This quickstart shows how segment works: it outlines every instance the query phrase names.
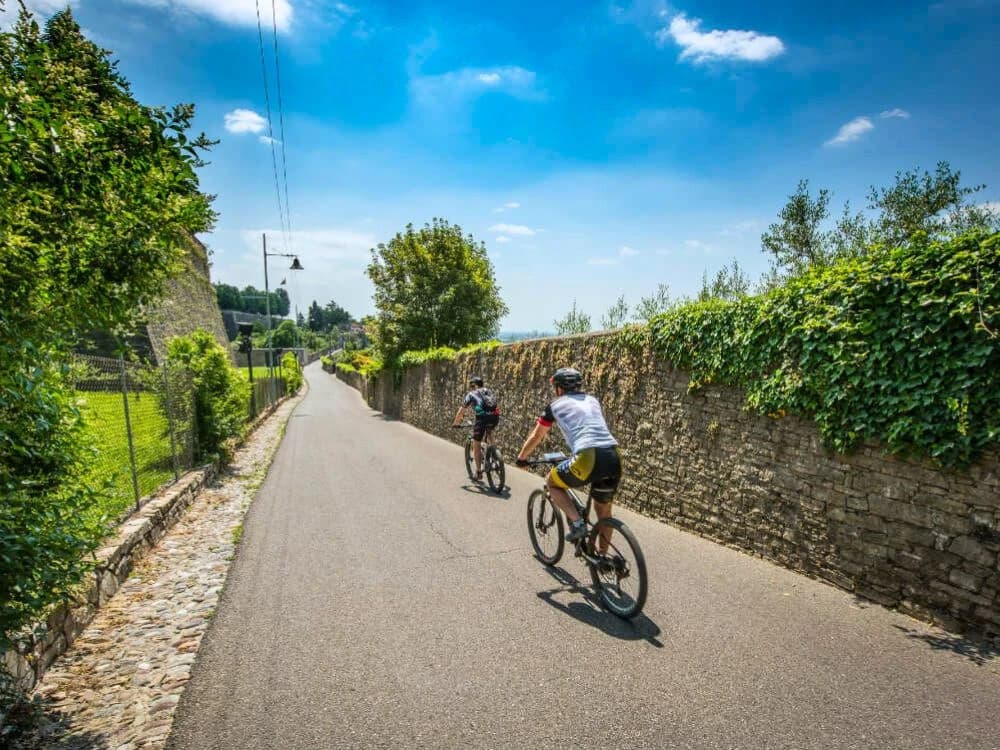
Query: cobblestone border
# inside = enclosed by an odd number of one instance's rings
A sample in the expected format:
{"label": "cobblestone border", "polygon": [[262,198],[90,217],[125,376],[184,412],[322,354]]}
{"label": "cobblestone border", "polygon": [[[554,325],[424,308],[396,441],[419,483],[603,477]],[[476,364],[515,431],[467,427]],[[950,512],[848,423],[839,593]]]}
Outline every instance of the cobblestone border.
{"label": "cobblestone border", "polygon": [[[220,472],[221,464],[213,463],[188,472],[172,484],[158,491],[117,529],[117,534],[95,553],[96,563],[91,580],[70,593],[69,601],[54,607],[43,621],[28,629],[18,641],[16,649],[1,654],[3,666],[25,692],[31,691],[41,680],[46,671],[59,656],[63,654],[126,580],[136,564],[173,526],[200,490],[212,483]],[[243,441],[248,442],[260,425],[286,401],[287,397],[271,405],[254,420]]]}

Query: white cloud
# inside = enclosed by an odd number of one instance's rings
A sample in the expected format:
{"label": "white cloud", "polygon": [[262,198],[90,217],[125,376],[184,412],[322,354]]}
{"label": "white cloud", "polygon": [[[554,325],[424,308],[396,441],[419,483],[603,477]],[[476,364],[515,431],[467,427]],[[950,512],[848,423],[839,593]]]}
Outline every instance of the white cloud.
{"label": "white cloud", "polygon": [[523,225],[509,224],[502,223],[491,226],[488,231],[502,234],[526,236],[531,236],[536,234],[535,230]]}
{"label": "white cloud", "polygon": [[680,59],[691,59],[696,63],[703,63],[715,60],[737,60],[753,62],[763,62],[782,54],[785,50],[784,44],[778,37],[761,34],[755,31],[731,30],[713,30],[706,32],[699,31],[701,19],[689,19],[683,14],[678,14],[672,18],[669,26],[658,31],[655,37],[660,44],[664,44],[671,39],[682,48]]}
{"label": "white cloud", "polygon": [[[78,6],[80,0],[26,0],[25,5],[28,11],[32,13],[37,21],[42,24],[57,12],[64,9],[68,6],[74,8]],[[7,30],[12,29],[17,20],[20,9],[16,0],[9,0],[0,12],[0,30]]]}
{"label": "white cloud", "polygon": [[910,113],[905,110],[898,108],[884,111],[879,114],[881,119],[898,118],[907,119],[910,117]]}
{"label": "white cloud", "polygon": [[1000,201],[989,201],[980,204],[976,207],[988,211],[1000,217]]}
{"label": "white cloud", "polygon": [[267,127],[267,123],[266,119],[252,110],[239,108],[227,113],[224,116],[226,130],[232,133],[238,134],[249,133],[260,133]]}
{"label": "white cloud", "polygon": [[[156,8],[165,8],[175,13],[188,13],[207,16],[227,24],[237,26],[257,26],[257,7],[254,0],[127,0],[131,3]],[[290,0],[274,0],[274,9],[273,20],[279,31],[287,32],[290,28],[293,16],[293,10]],[[271,2],[261,2],[261,23],[270,26],[272,22]]]}
{"label": "white cloud", "polygon": [[501,235],[495,238],[495,242],[500,243],[508,243],[512,240],[511,239],[510,237]]}
{"label": "white cloud", "polygon": [[494,213],[502,213],[508,210],[512,210],[516,209],[520,207],[520,203],[516,202],[508,202],[493,210]]}
{"label": "white cloud", "polygon": [[629,246],[622,246],[619,251],[619,255],[622,257],[626,257],[638,255],[639,251]]}
{"label": "white cloud", "polygon": [[282,142],[278,139],[274,138],[264,135],[259,135],[259,141],[264,144],[267,145],[273,144],[278,145]]}
{"label": "white cloud", "polygon": [[714,249],[712,245],[699,240],[689,239],[684,242],[685,247],[691,250],[699,251],[705,253],[711,253]]}
{"label": "white cloud", "polygon": [[841,126],[836,136],[825,142],[825,146],[834,146],[843,145],[857,140],[870,130],[874,129],[874,125],[868,117],[860,116]]}
{"label": "white cloud", "polygon": [[518,66],[500,66],[489,68],[465,68],[434,75],[413,74],[410,83],[411,94],[416,101],[423,105],[435,105],[453,103],[478,96],[488,91],[498,91],[518,99],[533,100],[544,98],[544,94],[537,87],[537,78],[534,72]]}

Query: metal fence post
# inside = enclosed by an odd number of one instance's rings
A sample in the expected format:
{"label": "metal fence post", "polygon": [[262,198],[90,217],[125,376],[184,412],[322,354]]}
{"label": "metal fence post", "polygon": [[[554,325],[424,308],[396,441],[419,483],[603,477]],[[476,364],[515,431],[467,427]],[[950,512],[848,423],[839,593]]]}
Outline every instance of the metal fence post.
{"label": "metal fence post", "polygon": [[172,455],[175,481],[179,480],[179,462],[176,445],[174,423],[175,415],[171,404],[169,383],[168,362],[162,366],[164,386],[164,393]]}
{"label": "metal fence post", "polygon": [[136,508],[138,510],[140,506],[140,496],[138,482],[133,438],[130,420],[128,397],[127,377],[124,357],[120,354],[119,359],[121,370],[121,384],[127,437],[128,442],[131,472]]}

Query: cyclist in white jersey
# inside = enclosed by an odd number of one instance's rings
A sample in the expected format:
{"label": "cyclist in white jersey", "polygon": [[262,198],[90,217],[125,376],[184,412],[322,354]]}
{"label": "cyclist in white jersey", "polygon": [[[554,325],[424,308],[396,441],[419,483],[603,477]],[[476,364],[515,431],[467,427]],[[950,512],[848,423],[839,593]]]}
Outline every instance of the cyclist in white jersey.
{"label": "cyclist in white jersey", "polygon": [[[566,491],[568,487],[578,488],[590,482],[596,515],[599,519],[611,516],[611,504],[621,478],[621,460],[617,442],[608,429],[599,402],[595,397],[580,390],[583,378],[580,372],[571,368],[559,368],[550,379],[557,396],[545,409],[517,456],[517,466],[526,465],[528,457],[548,433],[553,423],[558,423],[568,445],[571,456],[551,470],[547,478],[547,484],[554,503],[563,511],[570,523],[567,540],[576,541],[586,533],[586,525]],[[601,538],[598,552],[606,552],[609,538]]]}

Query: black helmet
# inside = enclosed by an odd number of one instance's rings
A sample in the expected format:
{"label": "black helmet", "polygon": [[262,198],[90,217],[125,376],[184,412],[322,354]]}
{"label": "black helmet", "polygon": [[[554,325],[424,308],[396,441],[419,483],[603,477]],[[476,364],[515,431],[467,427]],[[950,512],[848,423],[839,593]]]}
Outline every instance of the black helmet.
{"label": "black helmet", "polygon": [[578,370],[571,368],[559,368],[550,378],[550,382],[554,385],[560,387],[564,390],[571,391],[578,390],[583,381],[583,376]]}
{"label": "black helmet", "polygon": [[481,388],[484,384],[484,379],[478,375],[474,375],[470,377],[470,384]]}

